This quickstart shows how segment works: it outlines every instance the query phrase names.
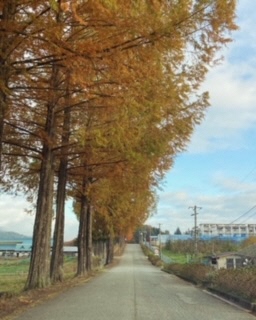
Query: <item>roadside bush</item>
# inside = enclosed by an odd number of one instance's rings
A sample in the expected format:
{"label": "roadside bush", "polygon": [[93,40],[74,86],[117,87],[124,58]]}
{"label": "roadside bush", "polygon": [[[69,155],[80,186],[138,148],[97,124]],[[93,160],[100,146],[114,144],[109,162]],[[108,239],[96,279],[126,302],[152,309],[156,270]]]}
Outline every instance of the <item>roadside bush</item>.
{"label": "roadside bush", "polygon": [[154,255],[150,249],[146,246],[142,244],[141,247],[143,251],[143,253],[147,256],[149,261],[154,265],[160,267],[164,264],[163,263],[158,255]]}
{"label": "roadside bush", "polygon": [[200,284],[207,283],[209,282],[211,278],[211,274],[213,273],[214,269],[211,267],[200,264],[170,264],[165,267],[165,269],[185,279],[194,282],[192,283]]}
{"label": "roadside bush", "polygon": [[147,255],[152,254],[151,250],[146,246],[142,244],[141,245],[142,250],[144,254],[144,255],[149,256]]}
{"label": "roadside bush", "polygon": [[242,298],[248,299],[254,303],[256,300],[256,267],[252,268],[244,268],[238,269],[232,270],[234,269],[221,269],[216,273],[212,283],[213,287],[221,291],[232,294],[238,296]]}
{"label": "roadside bush", "polygon": [[249,300],[251,302],[256,302],[256,268],[251,268],[231,269],[227,269],[215,270],[214,268],[200,264],[171,264],[167,265],[166,264],[164,269],[182,278],[192,282],[196,284],[202,284],[207,286],[218,290],[218,291]]}
{"label": "roadside bush", "polygon": [[185,266],[183,265],[178,263],[174,263],[172,264],[166,264],[164,267],[165,270],[170,272],[174,274],[179,276],[180,275],[181,275],[183,267]]}
{"label": "roadside bush", "polygon": [[154,265],[160,267],[164,264],[163,263],[160,258],[159,256],[155,255],[152,253],[151,252],[148,256],[149,261]]}

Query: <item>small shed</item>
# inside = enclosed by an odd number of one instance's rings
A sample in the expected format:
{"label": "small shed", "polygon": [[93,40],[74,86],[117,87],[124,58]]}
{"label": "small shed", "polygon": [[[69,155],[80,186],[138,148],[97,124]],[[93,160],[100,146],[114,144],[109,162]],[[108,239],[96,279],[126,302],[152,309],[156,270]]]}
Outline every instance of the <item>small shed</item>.
{"label": "small shed", "polygon": [[238,253],[230,252],[225,252],[227,253],[222,253],[208,257],[209,261],[209,263],[208,264],[216,268],[217,269],[234,269],[243,267],[245,259],[237,254]]}
{"label": "small shed", "polygon": [[11,241],[3,240],[1,241],[0,242],[0,255],[5,256],[13,256],[16,248],[17,244],[21,244],[23,242],[17,241]]}
{"label": "small shed", "polygon": [[76,246],[64,246],[63,251],[64,255],[67,256],[77,256],[78,254],[78,247]]}
{"label": "small shed", "polygon": [[24,256],[30,256],[32,249],[32,243],[29,244],[25,243],[20,243],[22,244],[17,244],[15,250],[16,255],[17,257]]}

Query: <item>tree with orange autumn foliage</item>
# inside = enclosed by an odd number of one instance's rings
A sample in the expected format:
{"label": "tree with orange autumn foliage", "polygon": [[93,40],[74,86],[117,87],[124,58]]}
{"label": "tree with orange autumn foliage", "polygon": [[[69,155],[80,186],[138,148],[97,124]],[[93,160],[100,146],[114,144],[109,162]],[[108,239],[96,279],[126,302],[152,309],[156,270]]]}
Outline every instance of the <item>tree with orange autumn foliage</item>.
{"label": "tree with orange autumn foliage", "polygon": [[[36,195],[36,208],[32,256],[26,289],[47,286],[50,282],[61,281],[62,248],[64,229],[64,204],[67,196],[80,199],[79,259],[78,274],[85,274],[90,268],[90,250],[92,234],[92,209],[108,223],[106,230],[113,234],[123,233],[145,220],[154,203],[154,190],[172,164],[177,153],[185,149],[195,126],[200,123],[209,104],[207,93],[200,93],[200,87],[210,66],[218,60],[218,51],[231,40],[229,32],[235,30],[235,0],[157,1],[142,0],[136,2],[108,0],[66,1],[59,0],[41,1],[1,0],[0,8],[3,12],[0,23],[0,121],[2,172],[2,183],[5,188],[21,190],[32,198]],[[54,200],[57,208],[54,236],[54,251],[50,261],[50,242]],[[59,182],[56,190],[55,180]]]}

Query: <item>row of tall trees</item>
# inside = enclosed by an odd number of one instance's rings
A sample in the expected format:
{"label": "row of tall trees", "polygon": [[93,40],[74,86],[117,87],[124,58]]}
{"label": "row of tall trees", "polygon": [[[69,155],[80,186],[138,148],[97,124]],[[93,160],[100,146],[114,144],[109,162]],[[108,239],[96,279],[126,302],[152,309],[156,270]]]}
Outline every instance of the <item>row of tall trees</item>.
{"label": "row of tall trees", "polygon": [[[78,246],[79,250],[77,275],[85,275],[91,267],[92,234],[111,238],[126,233],[144,222],[156,204],[155,190],[165,173],[172,165],[176,154],[184,150],[194,128],[202,119],[208,104],[208,94],[199,91],[209,66],[215,63],[217,51],[230,40],[229,32],[235,29],[235,0],[143,0],[139,1],[109,0],[48,0],[0,0],[0,149],[1,185],[3,190],[13,190],[24,193],[35,206],[35,218],[32,255],[26,289],[44,287],[54,282],[62,280],[63,248],[65,213],[65,200],[71,198],[74,202],[74,211],[79,220]],[[50,242],[53,231],[53,247],[50,255]],[[53,217],[56,222],[52,231]]]}

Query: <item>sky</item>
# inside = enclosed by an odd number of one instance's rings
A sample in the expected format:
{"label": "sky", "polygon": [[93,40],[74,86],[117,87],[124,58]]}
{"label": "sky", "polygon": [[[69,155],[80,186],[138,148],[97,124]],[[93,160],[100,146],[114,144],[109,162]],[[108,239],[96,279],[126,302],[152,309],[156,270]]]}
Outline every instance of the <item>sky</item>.
{"label": "sky", "polygon": [[198,206],[198,223],[230,223],[236,220],[236,223],[256,223],[256,208],[249,211],[256,203],[256,54],[256,2],[249,0],[240,0],[238,3],[237,20],[240,29],[233,34],[234,41],[223,51],[224,61],[218,66],[211,70],[203,86],[204,90],[209,91],[211,104],[201,125],[196,128],[186,151],[178,155],[173,167],[166,176],[162,187],[163,191],[159,192],[159,199],[156,213],[146,223],[158,227],[161,223],[161,229],[168,230],[172,233],[179,227],[182,232],[194,227],[194,220],[192,207]]}
{"label": "sky", "polygon": [[[209,92],[211,105],[201,125],[196,128],[187,147],[187,150],[177,156],[173,167],[167,174],[158,193],[159,198],[156,212],[145,222],[157,228],[160,224],[162,230],[167,230],[173,233],[179,227],[182,232],[193,228],[194,222],[193,211],[191,207],[198,206],[198,223],[230,223],[236,220],[237,223],[256,223],[256,208],[248,211],[256,205],[256,68],[256,33],[254,32],[256,23],[256,0],[238,0],[237,23],[240,29],[233,34],[234,41],[223,51],[224,60],[221,64],[210,71],[202,89]],[[0,230],[17,232],[32,237],[33,230],[34,216],[27,213],[29,205],[21,195],[16,197],[0,194]],[[72,204],[68,202],[65,226],[65,241],[77,237],[78,223],[72,212]]]}

